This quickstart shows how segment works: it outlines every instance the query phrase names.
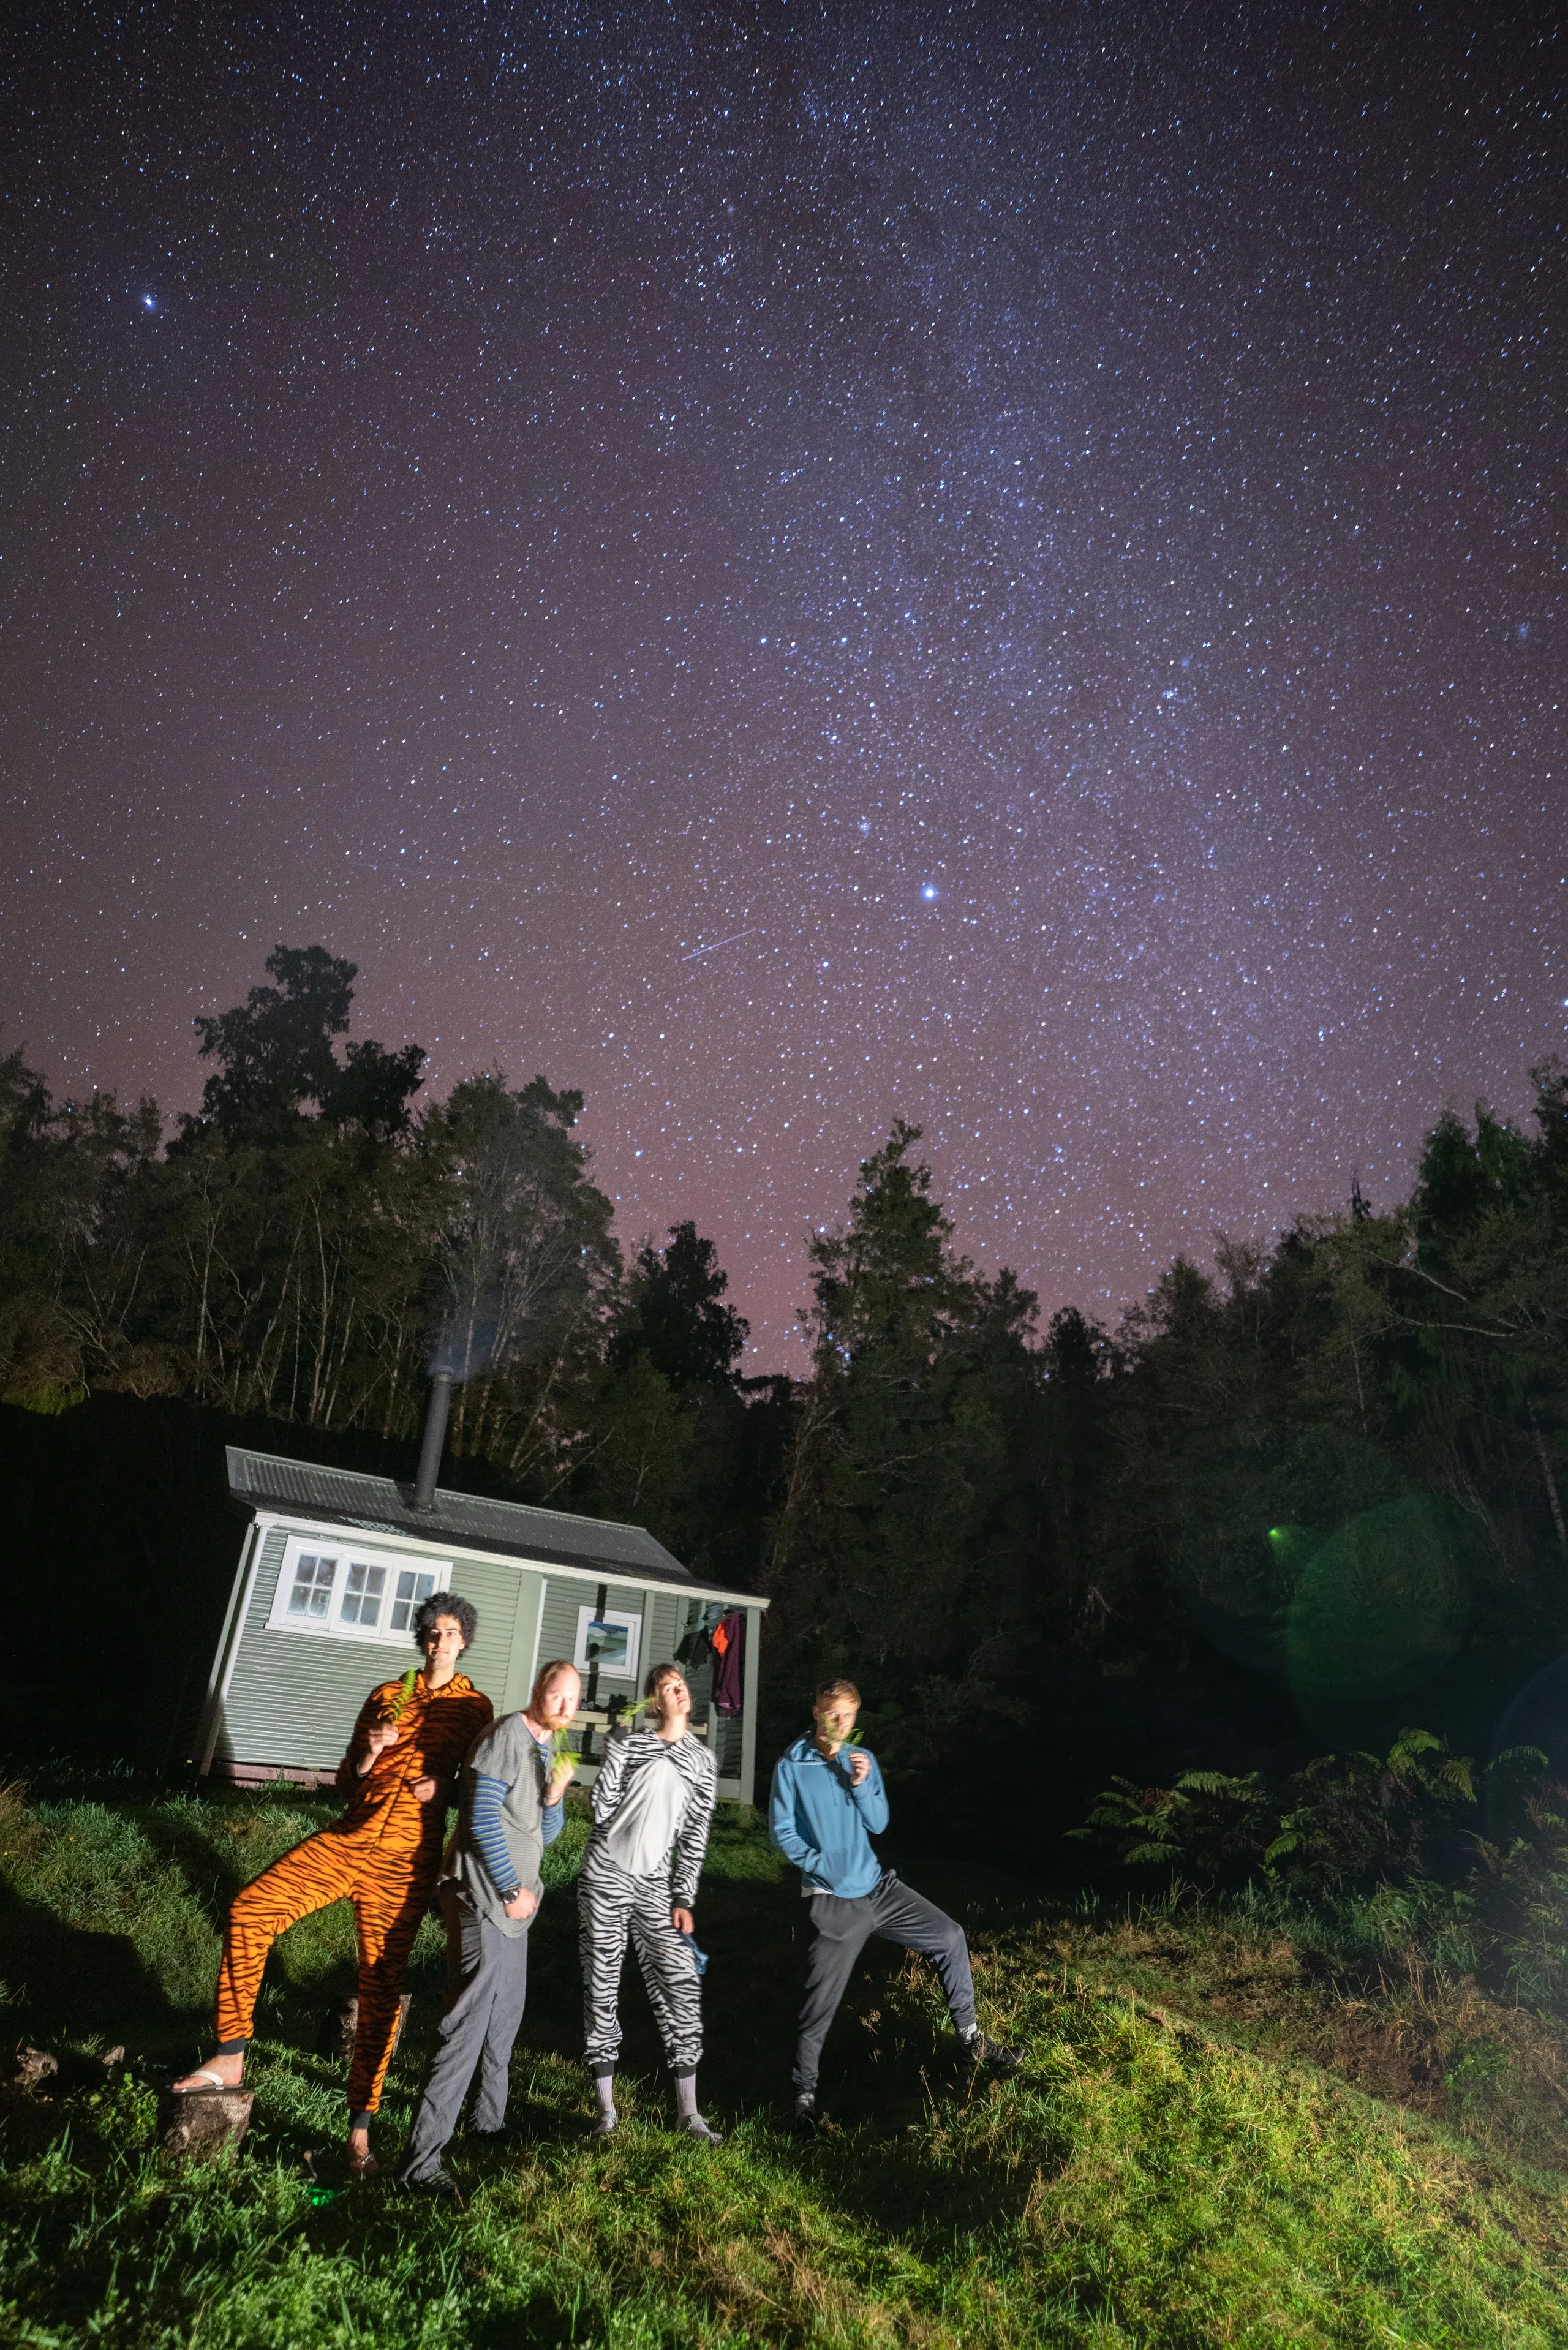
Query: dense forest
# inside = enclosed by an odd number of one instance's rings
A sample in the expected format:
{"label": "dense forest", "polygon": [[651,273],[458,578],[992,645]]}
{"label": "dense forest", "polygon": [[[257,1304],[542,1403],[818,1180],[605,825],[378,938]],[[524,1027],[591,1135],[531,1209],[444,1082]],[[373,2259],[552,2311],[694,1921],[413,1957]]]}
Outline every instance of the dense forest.
{"label": "dense forest", "polygon": [[912,1128],[900,1123],[863,1165],[839,1229],[813,1240],[802,1272],[812,1371],[801,1381],[739,1376],[747,1330],[711,1243],[687,1222],[625,1263],[577,1129],[581,1095],[488,1071],[421,1105],[419,1051],[348,1040],[355,966],[318,948],[278,949],[244,1005],[196,1024],[211,1076],[171,1140],[153,1104],[58,1100],[20,1052],[0,1062],[0,1396],[16,1565],[75,1593],[71,1638],[43,1640],[32,1734],[160,1747],[225,1597],[233,1554],[217,1448],[235,1430],[276,1448],[409,1473],[431,1367],[457,1371],[447,1480],[649,1525],[692,1566],[771,1593],[766,1690],[781,1730],[820,1668],[855,1668],[883,1752],[908,1774],[998,1742],[1046,1752],[1077,1789],[1121,1742],[1137,1766],[1202,1752],[1223,1762],[1417,1718],[1485,1748],[1511,1700],[1568,1636],[1568,1076],[1540,1067],[1531,1127],[1438,1117],[1407,1203],[1300,1221],[1268,1250],[1221,1244],[1211,1270],[1179,1259],[1115,1331],[1066,1306],[1045,1321],[1011,1273],[984,1276],[962,1254]]}

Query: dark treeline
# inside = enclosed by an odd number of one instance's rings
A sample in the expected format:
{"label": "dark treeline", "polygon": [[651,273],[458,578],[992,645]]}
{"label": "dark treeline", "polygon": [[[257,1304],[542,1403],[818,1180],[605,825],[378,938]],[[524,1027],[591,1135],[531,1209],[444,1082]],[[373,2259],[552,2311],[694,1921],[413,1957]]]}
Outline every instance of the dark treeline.
{"label": "dark treeline", "polygon": [[[436,1357],[467,1373],[454,1403],[447,1479],[648,1525],[697,1569],[771,1593],[767,1690],[782,1728],[819,1669],[852,1666],[866,1684],[876,1741],[895,1769],[1013,1742],[1081,1795],[1118,1740],[1136,1763],[1334,1737],[1366,1721],[1432,1720],[1471,1742],[1490,1737],[1505,1697],[1563,1645],[1568,1602],[1564,1435],[1568,1421],[1568,1078],[1543,1066],[1531,1128],[1439,1118],[1407,1204],[1302,1222],[1267,1252],[1223,1245],[1211,1272],[1179,1259],[1115,1332],[1066,1307],[1040,1328],[1035,1300],[1009,1273],[982,1276],[961,1254],[907,1125],[865,1163],[841,1229],[809,1243],[809,1377],[747,1381],[738,1371],[747,1334],[712,1248],[689,1222],[625,1263],[576,1129],[580,1095],[482,1073],[421,1107],[419,1053],[347,1038],[355,967],[318,949],[278,950],[244,1005],[197,1025],[212,1069],[201,1108],[166,1146],[155,1107],[57,1101],[19,1054],[0,1063],[0,1388],[17,1571],[74,1573],[82,1600],[68,1653],[40,1670],[74,1692],[59,1733],[158,1742],[147,1702],[150,1513],[172,1523],[177,1459],[217,1481],[222,1432],[407,1475]],[[186,1617],[226,1597],[233,1528],[203,1516]],[[102,1527],[161,1444],[169,1468],[131,1537]]]}

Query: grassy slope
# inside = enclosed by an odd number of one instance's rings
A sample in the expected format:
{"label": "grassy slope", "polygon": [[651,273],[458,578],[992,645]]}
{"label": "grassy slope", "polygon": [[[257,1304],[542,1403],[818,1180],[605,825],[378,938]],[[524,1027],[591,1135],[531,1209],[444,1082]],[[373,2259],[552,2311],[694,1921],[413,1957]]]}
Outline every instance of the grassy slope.
{"label": "grassy slope", "polygon": [[[867,1960],[831,2043],[826,2086],[844,2126],[828,2143],[797,2147],[779,2128],[801,1922],[799,1899],[755,1831],[730,1823],[718,1834],[699,1918],[711,1968],[705,2103],[732,2131],[718,2157],[671,2137],[642,1994],[632,1995],[626,2127],[606,2149],[589,2149],[578,2046],[573,1904],[558,1885],[535,1933],[533,1999],[514,2074],[522,2142],[505,2154],[454,2149],[462,2208],[409,2203],[375,2186],[345,2190],[335,2150],[320,2157],[314,2197],[303,2156],[335,2146],[343,2123],[339,2072],[309,2052],[320,2005],[349,1980],[351,1935],[346,1912],[296,1928],[264,1999],[253,2134],[239,2162],[171,2175],[150,2153],[152,2095],[135,2076],[105,2082],[88,2053],[113,2038],[151,2062],[183,2059],[200,2037],[223,1894],[323,1815],[309,1801],[10,1804],[0,1814],[0,1973],[11,1986],[5,2024],[63,2053],[54,2094],[6,2093],[0,2201],[0,2341],[36,2344],[350,2345],[871,2343],[1554,2345],[1568,2338],[1568,2208],[1556,2173],[1534,2172],[1291,2058],[1237,2044],[1203,2019],[1202,1953],[1188,1953],[1190,2023],[1149,2010],[1127,1975],[1171,1990],[1176,1962],[991,1889],[972,1910],[982,2019],[1028,2047],[1027,2069],[1012,2088],[961,2079],[928,1971],[885,1952]],[[382,2138],[400,2137],[439,1983],[440,1939],[427,1927],[417,1955],[413,2043],[398,2060]],[[921,1879],[954,1902],[964,1887]]]}
{"label": "grassy slope", "polygon": [[1535,2169],[1568,2174],[1568,2031],[1556,2020],[1486,1996],[1472,1979],[1448,1976],[1414,1949],[1347,1950],[1334,1939],[1330,1920],[1294,1917],[1287,1905],[1239,1899],[1207,1907],[1153,1900],[1122,1915],[1057,1917],[1051,1932],[1051,1950],[1073,1967],[1160,2007],[1175,2006],[1220,2041],[1281,2060],[1303,2059],[1417,2115],[1454,2124],[1490,2153]]}

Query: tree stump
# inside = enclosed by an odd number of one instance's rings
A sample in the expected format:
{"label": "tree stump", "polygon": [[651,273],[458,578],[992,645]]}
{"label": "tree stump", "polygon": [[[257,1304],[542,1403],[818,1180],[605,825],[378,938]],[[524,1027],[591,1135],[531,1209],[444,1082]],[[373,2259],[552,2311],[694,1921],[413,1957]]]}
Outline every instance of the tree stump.
{"label": "tree stump", "polygon": [[[324,2014],[317,2040],[317,2054],[326,2058],[352,2063],[357,2036],[358,2001],[357,1995],[350,1995],[329,2007]],[[412,1995],[406,1991],[400,1995],[388,2062],[398,2053]]]}
{"label": "tree stump", "polygon": [[11,2077],[16,2085],[29,2090],[38,2087],[45,2081],[56,2076],[59,2069],[57,2060],[52,2054],[24,2043],[19,2043],[11,2061]]}
{"label": "tree stump", "polygon": [[324,2011],[317,2042],[317,2054],[324,2059],[348,2061],[351,2055],[357,2026],[358,2001],[356,1997],[348,1997],[334,2002]]}
{"label": "tree stump", "polygon": [[171,2158],[207,2158],[239,2147],[249,2126],[254,2094],[246,2089],[208,2088],[178,2093],[166,2088],[159,2097],[157,2141],[160,2153]]}

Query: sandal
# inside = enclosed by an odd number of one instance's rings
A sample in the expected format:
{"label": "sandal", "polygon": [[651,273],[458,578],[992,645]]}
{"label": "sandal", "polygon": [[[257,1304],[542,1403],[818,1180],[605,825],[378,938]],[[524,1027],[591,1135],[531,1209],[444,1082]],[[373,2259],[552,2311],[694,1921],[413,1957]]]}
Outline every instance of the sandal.
{"label": "sandal", "polygon": [[236,2090],[240,2085],[228,2082],[211,2068],[198,2068],[181,2082],[172,2085],[172,2094],[185,2094],[199,2093],[208,2087],[228,2090]]}

